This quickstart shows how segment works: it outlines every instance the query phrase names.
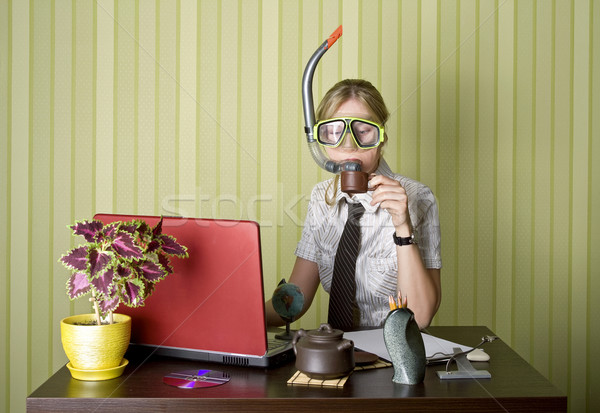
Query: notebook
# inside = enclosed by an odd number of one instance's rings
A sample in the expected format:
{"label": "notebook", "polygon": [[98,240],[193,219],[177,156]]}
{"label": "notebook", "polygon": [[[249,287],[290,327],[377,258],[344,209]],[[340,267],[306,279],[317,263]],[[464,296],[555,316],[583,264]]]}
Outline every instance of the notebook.
{"label": "notebook", "polygon": [[[267,331],[266,327],[259,225],[254,221],[164,217],[162,227],[164,233],[174,236],[178,242],[188,248],[189,259],[172,258],[173,273],[158,283],[155,290],[147,300],[144,307],[132,308],[120,305],[116,312],[130,315],[132,319],[132,344],[153,347],[157,354],[242,366],[272,367],[294,359],[290,341],[279,340],[274,337],[276,332]],[[94,217],[105,223],[141,219],[154,226],[161,217],[134,215],[98,214]]]}

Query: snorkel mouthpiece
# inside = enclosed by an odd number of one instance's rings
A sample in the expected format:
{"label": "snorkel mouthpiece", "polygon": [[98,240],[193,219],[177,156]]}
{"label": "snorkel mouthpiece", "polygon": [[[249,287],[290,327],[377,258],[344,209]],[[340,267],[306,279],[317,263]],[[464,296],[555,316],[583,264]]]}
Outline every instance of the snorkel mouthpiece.
{"label": "snorkel mouthpiece", "polygon": [[305,132],[310,153],[317,164],[322,168],[329,172],[336,174],[341,173],[342,177],[342,191],[354,193],[366,192],[368,178],[367,174],[361,171],[360,164],[351,162],[338,163],[329,159],[323,152],[320,147],[313,134],[314,126],[316,122],[314,108],[312,88],[313,76],[318,63],[327,50],[333,45],[342,34],[342,26],[340,25],[317,49],[310,58],[305,68],[302,81],[302,92],[303,110],[305,122]]}

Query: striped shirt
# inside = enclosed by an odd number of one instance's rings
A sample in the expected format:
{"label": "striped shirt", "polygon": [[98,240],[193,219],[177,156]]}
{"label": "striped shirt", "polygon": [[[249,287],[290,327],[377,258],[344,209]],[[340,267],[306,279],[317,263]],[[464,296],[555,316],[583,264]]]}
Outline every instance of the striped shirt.
{"label": "striped shirt", "polygon": [[[295,252],[295,256],[317,263],[321,284],[329,294],[336,251],[347,218],[348,210],[347,203],[361,202],[366,211],[361,219],[361,244],[356,265],[356,297],[360,315],[360,326],[381,326],[389,311],[388,295],[396,295],[398,264],[395,244],[392,236],[395,231],[391,215],[377,205],[371,207],[372,191],[352,196],[342,192],[338,186],[335,205],[329,206],[325,201],[325,196],[328,189],[330,198],[333,192],[332,178],[316,185],[313,189],[301,238]],[[392,172],[383,157],[376,172],[399,181],[407,193],[409,213],[420,252],[426,268],[441,268],[441,239],[437,203],[432,191],[422,183]]]}

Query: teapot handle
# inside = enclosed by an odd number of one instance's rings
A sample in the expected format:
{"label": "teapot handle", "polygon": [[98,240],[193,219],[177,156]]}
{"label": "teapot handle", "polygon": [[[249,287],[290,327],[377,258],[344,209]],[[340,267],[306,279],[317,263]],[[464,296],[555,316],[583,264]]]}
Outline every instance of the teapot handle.
{"label": "teapot handle", "polygon": [[292,344],[295,355],[297,355],[297,350],[296,345],[298,341],[299,340],[303,337],[306,336],[306,331],[303,329],[299,329],[295,334],[292,341]]}

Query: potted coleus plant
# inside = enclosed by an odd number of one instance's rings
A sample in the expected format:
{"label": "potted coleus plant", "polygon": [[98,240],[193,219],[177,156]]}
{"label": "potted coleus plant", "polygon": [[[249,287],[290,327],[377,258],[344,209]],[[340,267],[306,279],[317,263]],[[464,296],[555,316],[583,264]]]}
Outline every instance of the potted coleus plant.
{"label": "potted coleus plant", "polygon": [[98,380],[116,377],[122,373],[126,362],[123,358],[130,340],[131,322],[130,316],[113,313],[121,303],[132,308],[143,306],[158,282],[173,272],[169,257],[188,257],[187,248],[179,244],[173,236],[162,233],[162,218],[153,228],[141,219],[127,222],[118,221],[105,224],[99,220],[79,221],[70,227],[74,235],[84,237],[85,243],[72,249],[62,256],[59,261],[72,272],[67,282],[67,294],[73,300],[90,294],[95,313],[67,317],[61,321],[61,337],[66,354],[70,361],[67,365],[74,377],[86,380]]}

